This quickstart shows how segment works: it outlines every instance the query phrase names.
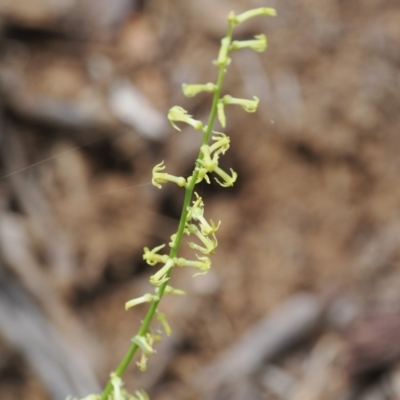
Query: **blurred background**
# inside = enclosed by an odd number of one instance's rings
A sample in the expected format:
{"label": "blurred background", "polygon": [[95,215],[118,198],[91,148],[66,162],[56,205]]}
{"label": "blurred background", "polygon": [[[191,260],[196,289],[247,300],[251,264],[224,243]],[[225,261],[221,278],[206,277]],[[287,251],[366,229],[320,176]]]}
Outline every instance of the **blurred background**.
{"label": "blurred background", "polygon": [[[229,189],[203,183],[197,189],[204,199],[207,218],[223,221],[218,233],[219,244],[210,274],[192,279],[193,271],[175,270],[171,284],[188,292],[186,298],[168,296],[162,305],[174,332],[159,344],[145,374],[132,365],[123,378],[128,389],[146,388],[153,400],[228,399],[239,400],[400,399],[400,3],[396,0],[347,1],[333,0],[200,0],[28,0],[20,1],[0,0],[0,88],[1,94],[0,171],[0,400],[63,400],[68,394],[81,397],[100,390],[124,354],[147,309],[142,306],[126,312],[123,303],[148,291],[148,277],[154,271],[142,261],[142,248],[164,244],[176,229],[184,192],[171,184],[159,190],[150,184],[152,167],[164,159],[168,172],[189,176],[198,150],[199,133],[185,127],[179,134],[166,121],[167,109],[178,104],[205,122],[210,108],[210,95],[185,99],[180,84],[215,81],[217,71],[210,61],[217,57],[221,37],[225,35],[227,13],[263,6],[277,7],[277,18],[256,18],[237,28],[235,39],[249,39],[262,32],[268,35],[270,47],[261,55],[245,50],[234,54],[223,91],[237,97],[260,97],[259,112],[250,115],[235,107],[227,108],[227,132],[231,137],[231,149],[221,160],[224,168],[232,167],[239,175],[238,183]],[[191,257],[192,252],[183,247],[181,255]]]}

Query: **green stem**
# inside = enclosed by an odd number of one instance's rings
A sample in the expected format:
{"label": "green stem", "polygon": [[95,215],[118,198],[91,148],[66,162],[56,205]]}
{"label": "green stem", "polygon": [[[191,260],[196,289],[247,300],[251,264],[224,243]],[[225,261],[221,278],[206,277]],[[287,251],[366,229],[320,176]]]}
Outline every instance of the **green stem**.
{"label": "green stem", "polygon": [[[199,172],[195,167],[190,181],[185,188],[185,196],[178,228],[175,240],[175,244],[171,249],[169,256],[171,258],[177,257],[184,232],[188,211],[198,176]],[[220,66],[216,87],[213,98],[210,114],[207,125],[203,135],[202,145],[208,143],[217,113],[217,107],[220,96],[224,78],[226,71],[226,66]],[[151,322],[164,293],[168,280],[159,286],[158,295],[158,300],[153,300],[139,329],[137,335],[144,336],[148,331]],[[132,343],[130,347],[115,371],[115,374],[119,377],[121,377],[129,365],[138,348],[137,344]],[[107,400],[113,388],[110,380],[109,380],[102,394],[101,400]],[[229,22],[227,36],[231,42],[232,36],[233,26]],[[197,167],[198,160],[202,160],[203,155],[200,150],[196,162]],[[169,278],[173,268],[171,268],[165,276]]]}

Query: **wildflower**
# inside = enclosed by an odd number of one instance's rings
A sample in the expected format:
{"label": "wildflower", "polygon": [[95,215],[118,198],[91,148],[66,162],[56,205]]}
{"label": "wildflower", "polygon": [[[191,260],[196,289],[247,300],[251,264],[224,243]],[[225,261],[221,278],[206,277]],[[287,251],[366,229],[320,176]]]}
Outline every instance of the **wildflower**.
{"label": "wildflower", "polygon": [[151,250],[149,250],[146,246],[144,249],[143,259],[150,265],[153,266],[158,263],[166,263],[168,260],[168,255],[163,255],[157,254],[159,250],[160,250],[165,247],[165,244],[163,244]]}
{"label": "wildflower", "polygon": [[153,275],[150,278],[150,283],[154,285],[155,286],[159,286],[165,282],[169,280],[170,279],[166,275],[169,271],[174,265],[174,260],[170,258],[169,257],[167,261],[164,266],[165,267],[163,267]]}
{"label": "wildflower", "polygon": [[255,96],[254,95],[253,100],[237,98],[235,98],[229,95],[225,95],[220,101],[221,101],[226,105],[230,105],[232,104],[239,105],[247,112],[251,113],[256,111],[258,106],[259,100],[259,98]]}
{"label": "wildflower", "polygon": [[125,309],[127,310],[139,304],[145,303],[147,302],[151,302],[154,300],[158,300],[158,297],[147,293],[147,294],[144,295],[140,297],[130,300],[129,301],[125,303]]}
{"label": "wildflower", "polygon": [[158,164],[153,168],[152,173],[152,184],[160,189],[161,189],[161,184],[164,183],[168,182],[168,181],[176,183],[178,186],[182,187],[186,185],[186,179],[182,177],[178,177],[171,175],[170,174],[161,172],[165,169],[164,162],[163,160],[162,162]]}
{"label": "wildflower", "polygon": [[160,337],[149,332],[144,336],[138,335],[132,338],[132,342],[136,344],[140,348],[142,352],[141,356],[138,362],[136,363],[140,371],[144,372],[147,368],[147,361],[148,357],[146,356],[156,353],[156,350],[152,346],[154,342],[162,340]]}
{"label": "wildflower", "polygon": [[136,344],[141,350],[144,354],[149,355],[156,353],[156,352],[152,347],[152,343],[149,343],[149,337],[152,342],[151,337],[137,335],[132,338],[132,342]]}
{"label": "wildflower", "polygon": [[231,167],[230,170],[232,176],[228,174],[220,168],[216,167],[214,171],[215,172],[223,179],[223,183],[217,178],[215,178],[215,181],[223,187],[228,187],[233,186],[233,185],[237,178],[237,174]]}
{"label": "wildflower", "polygon": [[198,164],[197,168],[196,166],[196,170],[198,173],[196,183],[196,184],[200,183],[203,179],[209,184],[211,183],[209,178],[207,174],[209,172],[206,168],[202,167],[202,163],[201,160],[197,160]]}
{"label": "wildflower", "polygon": [[173,122],[178,121],[185,122],[193,127],[197,130],[201,130],[203,127],[203,125],[201,121],[193,119],[191,115],[188,114],[186,110],[179,106],[174,106],[169,110],[168,115],[167,117],[173,127],[179,131],[181,131],[181,129]]}
{"label": "wildflower", "polygon": [[171,235],[170,240],[171,240],[168,244],[172,249],[176,244],[176,240],[177,236],[175,232],[174,234]]}
{"label": "wildflower", "polygon": [[222,127],[225,128],[226,126],[225,107],[225,105],[221,98],[220,100],[219,98],[217,106],[217,110],[218,120]]}
{"label": "wildflower", "polygon": [[150,400],[150,399],[147,393],[143,390],[136,390],[135,393],[135,395],[132,400]]}
{"label": "wildflower", "polygon": [[136,364],[141,372],[145,372],[147,369],[147,364],[148,356],[144,353],[142,351],[139,361],[136,362]]}
{"label": "wildflower", "polygon": [[213,157],[211,157],[210,150],[210,146],[206,145],[201,146],[201,150],[203,154],[203,160],[198,160],[201,166],[199,169],[199,174],[205,178],[208,184],[210,179],[207,179],[206,174],[208,172],[214,172],[218,174],[222,178],[223,182],[219,181],[217,177],[215,179],[221,186],[226,187],[233,186],[233,184],[237,178],[237,173],[230,169],[232,176],[231,176],[221,169],[218,165],[218,154],[214,153]]}
{"label": "wildflower", "polygon": [[121,393],[121,389],[123,385],[123,383],[120,377],[115,374],[117,373],[114,372],[110,374],[111,379],[111,383],[113,387],[113,391],[114,399],[112,400],[123,400]]}
{"label": "wildflower", "polygon": [[266,15],[271,16],[276,16],[276,10],[272,8],[266,7],[262,7],[256,9],[250,10],[238,15],[235,15],[234,12],[230,12],[228,16],[228,21],[232,23],[235,26],[251,18],[258,16],[262,16]]}
{"label": "wildflower", "polygon": [[203,215],[204,213],[204,204],[201,197],[196,193],[195,194],[197,198],[193,203],[193,207],[188,207],[188,211],[187,220],[188,222],[192,219],[196,220],[200,222],[200,229],[203,235],[208,235],[217,231],[219,227],[220,221],[217,226],[211,219],[209,224]]}
{"label": "wildflower", "polygon": [[249,48],[257,52],[262,52],[266,49],[267,45],[267,37],[263,34],[258,34],[260,35],[256,35],[254,40],[240,41],[233,41],[230,47],[231,50],[237,50],[245,48]]}
{"label": "wildflower", "polygon": [[189,84],[183,84],[182,87],[183,92],[186,97],[193,97],[199,93],[204,91],[207,92],[211,93],[215,91],[217,87],[214,83],[209,83],[205,84],[193,84],[187,85]]}
{"label": "wildflower", "polygon": [[186,295],[186,292],[182,290],[174,288],[168,285],[165,288],[164,293],[167,294],[172,294],[182,296],[182,295]]}
{"label": "wildflower", "polygon": [[225,154],[225,153],[229,148],[230,143],[230,139],[228,136],[221,132],[216,132],[214,131],[212,132],[216,135],[211,137],[213,141],[214,139],[215,143],[210,146],[209,149],[210,153],[214,153],[213,152],[218,150],[218,154]]}
{"label": "wildflower", "polygon": [[234,104],[239,105],[246,111],[251,113],[256,111],[259,102],[259,98],[254,95],[253,100],[237,98],[235,98],[229,95],[225,95],[223,98],[218,101],[217,107],[217,111],[218,119],[222,127],[226,127],[226,120],[224,108],[225,105],[230,105]]}
{"label": "wildflower", "polygon": [[166,319],[166,318],[165,314],[160,312],[157,309],[156,311],[156,317],[157,319],[161,324],[164,329],[164,330],[168,337],[169,336],[170,336],[172,332],[171,328]]}
{"label": "wildflower", "polygon": [[193,276],[201,275],[207,273],[210,269],[211,264],[211,260],[208,257],[204,256],[200,257],[196,255],[198,259],[198,261],[192,260],[187,260],[183,258],[178,258],[176,264],[177,266],[182,267],[184,266],[193,267],[201,271]]}
{"label": "wildflower", "polygon": [[218,59],[213,62],[215,66],[216,65],[220,67],[228,66],[232,60],[228,57],[230,44],[230,37],[226,37],[221,40],[221,45],[218,57]]}
{"label": "wildflower", "polygon": [[189,243],[189,246],[194,249],[198,250],[205,254],[213,254],[218,244],[217,240],[214,234],[212,234],[212,238],[208,237],[201,233],[201,232],[197,227],[196,225],[192,224],[188,224],[186,229],[186,233],[188,234],[192,233],[203,243],[204,247],[201,246],[192,242]]}

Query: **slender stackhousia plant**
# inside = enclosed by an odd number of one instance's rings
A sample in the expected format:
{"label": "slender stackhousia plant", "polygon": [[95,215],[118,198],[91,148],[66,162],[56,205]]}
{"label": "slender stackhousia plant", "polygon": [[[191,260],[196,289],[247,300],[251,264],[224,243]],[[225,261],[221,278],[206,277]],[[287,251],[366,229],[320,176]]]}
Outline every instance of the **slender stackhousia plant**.
{"label": "slender stackhousia plant", "polygon": [[[213,100],[207,125],[189,115],[186,110],[179,106],[172,107],[168,113],[168,119],[175,129],[181,130],[177,124],[183,122],[202,132],[203,138],[191,177],[178,177],[165,172],[165,166],[163,161],[154,167],[152,173],[152,184],[161,189],[163,183],[172,182],[185,189],[185,195],[180,219],[177,231],[171,237],[169,254],[160,252],[167,246],[163,244],[152,249],[144,248],[143,259],[151,266],[162,264],[161,268],[150,277],[150,283],[155,287],[153,292],[128,301],[124,306],[127,310],[139,304],[149,303],[148,311],[137,333],[131,340],[131,346],[114,372],[110,374],[110,379],[101,395],[89,395],[84,400],[148,400],[148,395],[143,391],[136,391],[134,395],[129,394],[123,387],[122,376],[136,353],[141,352],[137,365],[141,371],[145,371],[148,357],[156,352],[153,344],[161,340],[160,332],[150,328],[151,323],[155,317],[160,323],[167,335],[171,335],[171,329],[164,314],[159,311],[159,304],[165,294],[184,295],[183,291],[168,285],[172,271],[176,267],[191,267],[197,270],[194,276],[204,274],[209,271],[211,263],[209,256],[213,254],[218,244],[216,234],[220,224],[205,218],[203,200],[194,190],[196,185],[204,180],[210,184],[210,175],[214,172],[216,181],[223,187],[231,187],[237,179],[237,173],[231,169],[228,173],[219,166],[219,159],[230,147],[230,139],[225,133],[213,131],[214,122],[217,117],[222,127],[226,126],[224,108],[228,105],[238,105],[248,112],[255,112],[259,102],[259,98],[247,99],[236,98],[229,95],[220,96],[224,78],[231,60],[229,56],[230,52],[246,48],[262,53],[267,47],[267,38],[264,34],[256,35],[253,40],[233,41],[232,36],[234,27],[251,18],[264,15],[275,16],[277,12],[272,8],[262,7],[236,15],[232,11],[228,16],[228,27],[226,36],[222,39],[218,57],[213,63],[219,68],[217,83],[195,84],[183,84],[183,92],[185,96],[192,97],[201,92],[213,93]],[[184,233],[194,239],[188,245],[201,255],[195,253],[196,259],[190,260],[177,256]]]}

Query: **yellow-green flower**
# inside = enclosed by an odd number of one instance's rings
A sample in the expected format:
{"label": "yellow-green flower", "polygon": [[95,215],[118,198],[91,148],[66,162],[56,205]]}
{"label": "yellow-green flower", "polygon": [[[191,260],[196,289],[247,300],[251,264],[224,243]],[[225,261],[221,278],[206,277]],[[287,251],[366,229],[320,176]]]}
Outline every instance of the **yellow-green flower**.
{"label": "yellow-green flower", "polygon": [[158,164],[153,168],[152,173],[152,184],[160,189],[161,189],[161,184],[164,183],[168,182],[168,181],[176,183],[178,186],[182,187],[186,185],[186,179],[183,177],[178,177],[162,172],[165,168],[163,160],[162,162]]}
{"label": "yellow-green flower", "polygon": [[193,97],[199,93],[202,92],[207,92],[211,93],[215,91],[217,86],[213,83],[208,82],[210,83],[202,84],[183,84],[182,87],[183,92],[186,97]]}
{"label": "yellow-green flower", "polygon": [[192,233],[203,243],[204,247],[201,246],[193,242],[190,242],[189,245],[192,249],[198,250],[205,254],[213,254],[218,244],[217,240],[214,234],[207,236],[203,235],[196,225],[192,224],[188,224],[185,230],[187,234],[191,234]]}
{"label": "yellow-green flower", "polygon": [[210,220],[210,224],[204,217],[204,204],[201,197],[200,198],[196,192],[195,195],[197,198],[193,203],[192,207],[189,207],[188,210],[187,220],[188,222],[193,219],[200,222],[200,229],[203,235],[208,235],[217,231],[219,227],[220,222],[216,226],[214,221]]}
{"label": "yellow-green flower", "polygon": [[163,255],[157,254],[159,250],[160,250],[165,247],[165,244],[163,244],[151,250],[149,250],[146,246],[144,249],[143,259],[150,265],[153,266],[158,263],[166,263],[168,260],[168,255]]}
{"label": "yellow-green flower", "polygon": [[156,312],[156,317],[157,319],[161,324],[167,336],[170,336],[172,332],[171,328],[168,322],[167,322],[165,314],[160,312],[157,309]]}
{"label": "yellow-green flower", "polygon": [[114,372],[110,374],[111,378],[111,383],[113,387],[113,393],[114,397],[113,400],[124,400],[121,394],[121,389],[123,385],[123,383],[120,377],[115,374],[115,372]]}
{"label": "yellow-green flower", "polygon": [[171,294],[175,295],[182,296],[186,295],[186,292],[180,289],[177,289],[172,287],[168,285],[165,287],[164,294]]}
{"label": "yellow-green flower", "polygon": [[225,105],[221,98],[218,102],[217,107],[217,111],[218,119],[222,127],[225,128],[226,126],[226,118],[224,108]]}
{"label": "yellow-green flower", "polygon": [[132,338],[132,342],[136,344],[141,350],[144,354],[148,355],[156,353],[156,350],[153,349],[151,343],[150,344],[148,338],[149,337],[136,335]]}
{"label": "yellow-green flower", "polygon": [[131,339],[133,343],[135,343],[140,349],[142,353],[139,361],[136,363],[140,371],[144,372],[147,368],[147,363],[148,355],[155,354],[156,350],[152,346],[154,342],[162,340],[158,335],[148,332],[143,336],[137,335]]}
{"label": "yellow-green flower", "polygon": [[145,372],[147,369],[147,363],[148,357],[143,351],[139,360],[139,361],[136,362],[136,364],[141,372]]}
{"label": "yellow-green flower", "polygon": [[258,16],[276,16],[277,14],[275,9],[267,7],[263,7],[259,8],[250,10],[238,15],[236,15],[232,11],[228,16],[228,21],[230,21],[234,26],[239,24],[251,18]]}
{"label": "yellow-green flower", "polygon": [[221,132],[217,132],[213,131],[215,135],[211,138],[216,142],[210,146],[209,145],[209,150],[211,154],[215,152],[218,152],[218,154],[225,154],[225,152],[229,149],[230,143],[230,139],[228,136]]}
{"label": "yellow-green flower", "polygon": [[260,35],[256,35],[254,40],[240,41],[233,41],[230,48],[232,50],[239,50],[245,48],[249,48],[257,52],[262,52],[266,49],[267,45],[267,37],[263,34],[258,34]]}
{"label": "yellow-green flower", "polygon": [[203,124],[201,121],[193,119],[191,115],[188,114],[186,110],[179,106],[174,106],[169,110],[168,115],[167,117],[173,127],[179,131],[181,131],[181,129],[173,122],[184,122],[190,125],[196,129],[196,130],[200,130],[203,128]]}
{"label": "yellow-green flower", "polygon": [[247,112],[251,113],[256,111],[259,103],[259,98],[255,96],[254,95],[253,100],[237,98],[233,97],[229,95],[225,95],[221,100],[226,105],[239,105]]}
{"label": "yellow-green flower", "polygon": [[151,302],[158,299],[157,297],[148,293],[140,297],[130,300],[125,303],[125,309],[127,310],[139,304],[142,304],[147,302]]}
{"label": "yellow-green flower", "polygon": [[214,61],[214,64],[220,67],[227,66],[230,64],[231,60],[228,56],[230,44],[231,42],[229,37],[226,37],[221,40],[221,45],[218,57],[216,61]]}
{"label": "yellow-green flower", "polygon": [[233,186],[233,184],[237,178],[237,174],[231,167],[230,169],[232,176],[231,176],[221,169],[218,165],[218,153],[215,153],[211,158],[210,150],[210,146],[206,145],[201,146],[201,150],[203,154],[203,160],[198,161],[201,166],[202,167],[198,167],[199,175],[200,176],[204,177],[208,184],[209,180],[207,176],[207,172],[214,172],[218,174],[222,178],[223,182],[219,181],[216,177],[215,179],[221,186],[226,187]]}
{"label": "yellow-green flower", "polygon": [[239,105],[246,111],[251,113],[256,111],[259,102],[259,98],[254,95],[253,100],[247,99],[236,98],[229,95],[226,95],[218,101],[217,107],[217,111],[218,119],[222,127],[226,127],[226,119],[224,107],[226,105]]}
{"label": "yellow-green flower", "polygon": [[196,255],[198,261],[194,260],[187,260],[183,258],[178,258],[177,261],[176,265],[180,267],[188,266],[189,267],[193,267],[201,271],[201,272],[195,274],[195,276],[207,273],[210,269],[211,265],[211,259],[205,256],[200,257]]}
{"label": "yellow-green flower", "polygon": [[[143,390],[136,390],[135,392],[135,396],[131,399],[133,400],[150,400],[150,399],[147,393]],[[130,399],[126,399],[129,400],[131,400]]]}
{"label": "yellow-green flower", "polygon": [[174,260],[170,258],[168,258],[168,259],[164,266],[158,271],[153,275],[150,278],[150,283],[154,285],[155,286],[159,286],[165,282],[169,280],[169,279],[166,275],[170,269],[174,266]]}

